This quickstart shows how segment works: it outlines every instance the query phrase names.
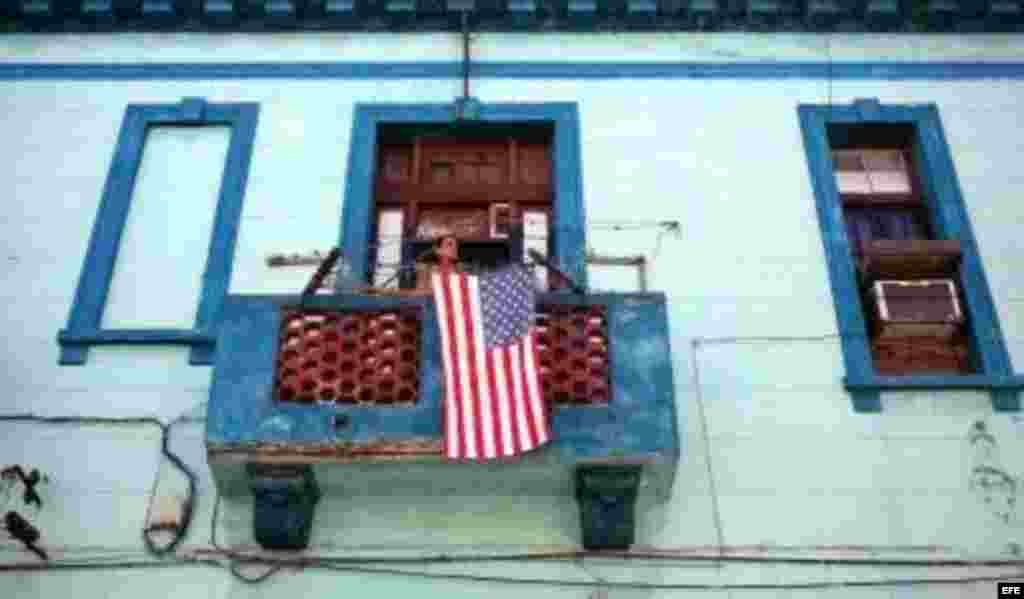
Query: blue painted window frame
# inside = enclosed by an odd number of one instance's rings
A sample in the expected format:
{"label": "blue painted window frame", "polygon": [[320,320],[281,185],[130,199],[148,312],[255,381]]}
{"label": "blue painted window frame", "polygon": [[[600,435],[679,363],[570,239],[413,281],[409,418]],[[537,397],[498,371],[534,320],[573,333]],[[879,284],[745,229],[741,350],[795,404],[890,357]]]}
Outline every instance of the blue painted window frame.
{"label": "blue painted window frame", "polygon": [[[887,105],[874,100],[858,100],[849,105],[799,105],[798,112],[834,299],[846,371],[844,385],[851,393],[855,410],[859,412],[881,412],[880,393],[885,390],[910,389],[980,389],[990,391],[994,409],[998,411],[1016,411],[1020,409],[1019,390],[1024,387],[1024,377],[1014,375],[994,304],[960,188],[937,108],[934,104],[914,105]],[[966,375],[927,375],[881,376],[874,368],[850,244],[847,236],[827,133],[829,124],[853,124],[858,123],[900,123],[913,125],[920,153],[919,159],[928,208],[938,237],[959,240],[963,249],[959,276],[971,322],[970,336],[977,358],[979,373]]]}
{"label": "blue painted window frame", "polygon": [[[132,104],[127,106],[71,309],[66,328],[58,333],[61,365],[82,365],[86,363],[90,346],[115,344],[158,345],[170,344],[190,346],[189,363],[193,365],[212,365],[219,311],[228,290],[243,199],[247,181],[260,105],[253,103],[209,103],[201,98],[185,98],[178,104]],[[212,228],[208,254],[194,326],[190,329],[102,329],[101,323],[149,127],[166,125],[204,126],[225,125],[232,129]]]}
{"label": "blue painted window frame", "polygon": [[[501,103],[480,105],[479,117],[470,122],[499,123],[548,123],[554,126],[553,154],[554,168],[554,220],[552,224],[552,258],[570,277],[586,288],[587,280],[585,262],[585,216],[583,202],[579,115],[576,103]],[[343,208],[340,246],[347,261],[346,268],[351,277],[337,277],[338,291],[349,290],[354,280],[364,282],[368,280],[373,216],[373,187],[379,126],[383,124],[422,123],[451,124],[457,119],[454,104],[356,104]]]}

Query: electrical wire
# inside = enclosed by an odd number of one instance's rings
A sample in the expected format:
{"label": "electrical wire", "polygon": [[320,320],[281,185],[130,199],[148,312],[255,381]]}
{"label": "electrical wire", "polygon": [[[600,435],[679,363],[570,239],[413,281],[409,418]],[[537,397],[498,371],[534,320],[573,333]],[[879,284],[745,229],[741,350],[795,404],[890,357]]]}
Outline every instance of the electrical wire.
{"label": "electrical wire", "polygon": [[[148,551],[156,557],[161,557],[171,554],[180,544],[184,539],[191,524],[197,495],[197,477],[178,456],[170,450],[169,444],[171,425],[160,424],[162,434],[161,449],[163,454],[188,480],[188,494],[182,508],[181,522],[177,525],[173,539],[165,545],[157,546],[153,541],[151,536],[153,529],[149,527],[142,530],[142,537]],[[147,522],[152,508],[153,496],[151,496],[147,513]]]}
{"label": "electrical wire", "polygon": [[699,342],[695,339],[692,343],[692,361],[695,395],[697,401],[698,413],[701,424],[701,430],[705,453],[705,463],[712,505],[712,512],[716,533],[717,543],[719,550],[719,558],[723,557],[725,544],[723,527],[714,473],[712,463],[712,455],[710,437],[701,387],[698,354]]}
{"label": "electrical wire", "polygon": [[[591,588],[597,586],[622,589],[679,590],[786,590],[938,585],[961,585],[974,583],[1002,581],[1019,578],[1024,574],[1024,570],[993,576],[982,576],[930,578],[889,578],[866,580],[828,581],[815,581],[796,583],[709,584],[705,583],[652,583],[610,580],[603,582],[568,580],[552,578],[529,578],[429,572],[391,568],[380,568],[334,564],[321,560],[303,564],[303,568],[318,569],[349,573],[400,576],[433,580],[455,580],[472,582],[559,587]],[[189,557],[176,557],[170,560],[152,561],[128,561],[116,563],[50,562],[46,563],[0,564],[0,572],[63,570],[86,570],[137,569],[201,565],[225,568],[225,564],[217,559]],[[272,560],[254,558],[253,562],[272,563]],[[258,582],[266,581],[269,577],[263,577]],[[254,578],[250,580],[253,584],[257,583]]]}
{"label": "electrical wire", "polygon": [[553,552],[534,552],[498,555],[468,555],[456,556],[445,554],[426,556],[384,557],[349,556],[343,557],[309,556],[303,555],[292,558],[272,558],[239,552],[220,544],[217,537],[222,496],[217,492],[210,519],[210,544],[218,554],[244,562],[259,562],[301,567],[324,563],[343,565],[361,565],[392,564],[419,565],[502,562],[553,561],[576,561],[586,559],[601,559],[621,561],[644,560],[667,562],[718,562],[806,565],[893,567],[1016,567],[1024,569],[1024,559],[990,560],[936,558],[932,559],[896,559],[812,557],[788,556],[784,557],[727,555],[723,545],[716,546],[717,553],[713,555],[689,553],[655,548],[642,551],[594,551],[580,550]]}
{"label": "electrical wire", "polygon": [[[0,416],[0,422],[28,422],[52,424],[73,424],[150,425],[157,426],[161,431],[161,452],[188,480],[188,494],[183,505],[181,522],[175,527],[173,539],[165,545],[159,546],[151,539],[153,528],[143,528],[142,537],[146,549],[155,557],[164,557],[171,554],[184,539],[191,524],[197,492],[197,477],[180,458],[170,450],[169,444],[171,427],[178,423],[191,420],[185,416],[179,417],[167,424],[154,417],[112,417],[90,416],[41,416],[29,413]],[[147,511],[147,522],[151,513],[153,496],[151,495]]]}
{"label": "electrical wire", "polygon": [[[735,590],[822,589],[903,585],[960,584],[1005,580],[1024,574],[1024,560],[868,560],[807,557],[726,556],[720,549],[718,556],[670,555],[662,553],[576,551],[553,554],[525,554],[501,556],[471,556],[457,557],[444,555],[406,558],[326,557],[284,559],[242,554],[221,545],[217,538],[221,498],[218,492],[211,513],[210,542],[217,554],[230,560],[228,564],[214,558],[172,556],[169,560],[141,562],[53,562],[45,564],[0,565],[0,571],[13,571],[59,569],[98,569],[159,567],[171,565],[213,565],[227,569],[236,579],[250,586],[265,582],[286,567],[324,569],[341,572],[474,582],[563,587],[601,587],[629,589],[701,590]],[[653,583],[605,580],[587,571],[597,582],[563,580],[554,578],[529,578],[426,572],[396,568],[370,567],[376,564],[398,564],[420,565],[477,562],[582,560],[595,559],[638,559],[677,562],[714,561],[808,564],[812,565],[962,567],[994,566],[999,567],[1014,566],[1018,571],[1004,575],[951,578],[913,578],[769,584],[731,584]],[[260,564],[269,566],[268,570],[257,576],[249,576],[241,572],[242,564]]]}
{"label": "electrical wire", "polygon": [[[967,583],[1007,580],[1010,575],[953,579],[945,578],[887,579],[883,580],[770,584],[660,584],[629,581],[611,581],[595,575],[583,566],[582,559],[589,558],[633,559],[655,559],[673,561],[703,561],[709,559],[719,561],[793,563],[820,565],[862,565],[937,566],[935,560],[897,561],[887,564],[880,560],[844,560],[813,558],[779,558],[728,556],[676,556],[660,554],[637,554],[633,552],[601,552],[581,551],[552,554],[523,554],[507,556],[472,556],[456,557],[444,555],[400,558],[328,557],[310,558],[304,556],[286,560],[241,554],[218,544],[217,535],[221,497],[218,492],[211,515],[210,543],[218,552],[232,560],[227,569],[235,578],[248,585],[255,585],[268,580],[287,566],[323,569],[341,572],[477,582],[565,587],[601,587],[631,589],[723,590],[758,589],[818,589],[904,585]],[[527,578],[427,572],[396,568],[370,567],[376,564],[396,564],[421,565],[478,562],[552,561],[571,560],[598,582],[572,581],[550,578]],[[1024,573],[1024,560],[977,561],[947,560],[943,566],[1016,566],[1018,570],[1014,576]],[[260,563],[273,566],[257,577],[246,576],[239,571],[240,563]]]}
{"label": "electrical wire", "polygon": [[817,581],[798,583],[768,584],[750,583],[746,584],[652,583],[629,581],[608,581],[600,582],[564,580],[549,578],[525,578],[413,571],[389,568],[374,568],[319,564],[315,566],[336,571],[369,574],[385,574],[430,579],[441,579],[493,583],[561,587],[592,588],[596,586],[619,589],[680,590],[784,590],[856,588],[872,587],[938,585],[1004,581],[1024,574],[1024,569],[1011,575],[950,578],[928,578],[882,579],[855,581]]}
{"label": "electrical wire", "polygon": [[222,555],[229,558],[228,571],[233,577],[247,585],[256,585],[268,580],[283,569],[282,563],[272,563],[272,567],[259,575],[253,577],[243,574],[240,569],[240,563],[263,562],[260,559],[240,554],[219,544],[217,538],[217,531],[219,520],[219,515],[222,497],[217,489],[211,514],[210,529],[210,544]]}

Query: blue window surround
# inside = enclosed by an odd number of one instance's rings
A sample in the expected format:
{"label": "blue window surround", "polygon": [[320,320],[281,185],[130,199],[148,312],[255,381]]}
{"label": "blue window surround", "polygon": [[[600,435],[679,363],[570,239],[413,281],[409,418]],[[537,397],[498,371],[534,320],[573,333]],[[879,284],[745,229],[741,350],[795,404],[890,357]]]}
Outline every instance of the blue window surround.
{"label": "blue window surround", "polygon": [[[850,105],[799,105],[798,111],[835,303],[846,371],[845,388],[851,392],[855,412],[881,412],[880,391],[903,389],[980,389],[990,391],[994,409],[998,411],[1016,411],[1020,409],[1018,391],[1024,387],[1024,377],[1014,375],[992,298],[936,105],[884,105],[875,100],[858,100]],[[849,241],[846,232],[827,135],[827,126],[833,123],[908,123],[914,126],[929,211],[940,238],[959,239],[962,250],[960,283],[967,301],[971,341],[978,359],[978,375],[930,375],[880,376],[874,369]]]}
{"label": "blue window surround", "polygon": [[[547,122],[554,125],[554,166],[555,210],[552,259],[582,286],[586,286],[585,253],[585,218],[582,197],[582,177],[578,110],[576,103],[482,104],[476,122],[499,123]],[[455,121],[455,107],[451,104],[356,104],[343,211],[340,247],[348,262],[348,271],[359,281],[367,280],[369,269],[369,248],[372,236],[373,183],[375,168],[378,126],[387,123],[426,123],[449,124]],[[338,277],[338,290],[345,290],[345,277]]]}
{"label": "blue window surround", "polygon": [[[212,365],[219,311],[229,285],[239,221],[258,117],[258,103],[208,104],[203,98],[185,98],[178,104],[148,105],[129,105],[126,110],[66,328],[57,334],[61,349],[59,363],[63,365],[85,365],[90,346],[117,344],[174,344],[191,346],[189,363],[195,365]],[[232,131],[212,229],[208,256],[193,329],[101,329],[101,322],[149,126],[163,125],[228,125]]]}

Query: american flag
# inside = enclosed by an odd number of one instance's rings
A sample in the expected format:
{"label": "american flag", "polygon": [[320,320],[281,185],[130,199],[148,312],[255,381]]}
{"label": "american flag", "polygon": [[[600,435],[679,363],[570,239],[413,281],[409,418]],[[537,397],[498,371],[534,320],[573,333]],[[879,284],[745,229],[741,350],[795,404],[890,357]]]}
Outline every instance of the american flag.
{"label": "american flag", "polygon": [[517,455],[531,450],[550,440],[550,432],[539,386],[538,362],[532,324],[534,305],[534,281],[529,272],[522,265],[513,265],[477,276],[445,269],[432,273],[432,286],[440,327],[445,381],[444,410],[446,456],[451,459],[488,459]]}

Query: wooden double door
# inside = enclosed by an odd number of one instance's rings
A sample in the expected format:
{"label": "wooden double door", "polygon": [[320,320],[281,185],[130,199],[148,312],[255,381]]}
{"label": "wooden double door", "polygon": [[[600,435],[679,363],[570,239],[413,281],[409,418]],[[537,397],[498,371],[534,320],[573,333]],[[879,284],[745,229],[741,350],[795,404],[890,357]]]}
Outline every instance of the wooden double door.
{"label": "wooden double door", "polygon": [[[548,140],[513,135],[495,136],[418,135],[403,141],[386,141],[380,144],[375,188],[377,243],[375,281],[379,284],[388,277],[395,279],[395,263],[408,266],[428,250],[434,240],[443,235],[455,235],[460,241],[460,258],[467,266],[486,267],[522,260],[528,248],[548,254],[553,201],[551,146]],[[405,274],[396,278],[406,286],[414,284],[413,275]]]}

